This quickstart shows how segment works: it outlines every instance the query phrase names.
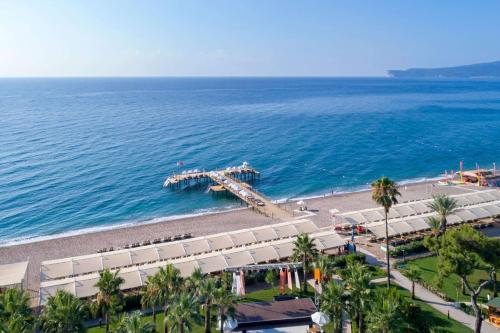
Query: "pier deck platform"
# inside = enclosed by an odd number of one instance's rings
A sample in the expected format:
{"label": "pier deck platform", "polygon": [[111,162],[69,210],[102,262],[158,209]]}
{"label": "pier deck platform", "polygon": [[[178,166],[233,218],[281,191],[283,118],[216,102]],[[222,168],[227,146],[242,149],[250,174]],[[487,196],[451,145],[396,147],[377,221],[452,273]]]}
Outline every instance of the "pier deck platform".
{"label": "pier deck platform", "polygon": [[283,209],[247,184],[242,181],[247,180],[251,180],[259,177],[261,173],[250,167],[240,167],[236,168],[228,168],[223,170],[207,171],[200,171],[196,170],[174,175],[167,178],[164,184],[165,187],[176,187],[180,188],[181,184],[188,185],[193,183],[211,182],[215,184],[217,191],[224,189],[243,201],[249,206],[269,217],[279,220],[288,220],[293,217],[293,214]]}

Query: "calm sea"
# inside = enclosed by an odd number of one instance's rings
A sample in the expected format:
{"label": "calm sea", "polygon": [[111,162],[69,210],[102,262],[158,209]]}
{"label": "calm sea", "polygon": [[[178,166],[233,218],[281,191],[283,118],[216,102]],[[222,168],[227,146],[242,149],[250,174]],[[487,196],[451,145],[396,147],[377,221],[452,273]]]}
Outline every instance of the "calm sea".
{"label": "calm sea", "polygon": [[0,243],[67,234],[83,229],[87,231],[124,224],[156,221],[173,216],[202,213],[237,206],[235,201],[212,197],[204,189],[176,192],[161,188],[165,178],[175,170],[177,161],[184,161],[184,169],[226,167],[248,162],[262,172],[262,179],[254,186],[274,199],[293,198],[360,189],[379,176],[387,175],[399,181],[435,177],[447,169],[456,169],[461,159],[467,167],[491,167],[493,161],[500,162],[500,81],[403,80],[380,78],[160,78],[76,79],[0,79]]}

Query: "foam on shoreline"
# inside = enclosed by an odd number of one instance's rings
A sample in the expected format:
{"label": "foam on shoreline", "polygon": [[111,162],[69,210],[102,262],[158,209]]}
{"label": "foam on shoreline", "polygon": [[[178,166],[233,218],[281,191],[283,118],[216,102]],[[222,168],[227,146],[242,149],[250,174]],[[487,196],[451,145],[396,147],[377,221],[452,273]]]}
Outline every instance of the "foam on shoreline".
{"label": "foam on shoreline", "polygon": [[[144,220],[133,221],[117,223],[68,231],[51,235],[38,235],[22,237],[11,239],[0,240],[0,247],[6,247],[68,237],[85,234],[95,233],[118,229],[134,227],[138,226],[192,218],[230,212],[247,209],[246,207],[239,207],[227,206],[214,208],[196,210],[195,212],[186,214],[172,215]],[[306,196],[291,197],[273,200],[274,203],[278,203],[295,202],[301,200],[311,200],[341,195],[347,195],[371,190],[368,184],[363,186],[359,186],[344,190],[329,191],[321,194]],[[399,185],[409,185],[437,181],[443,177],[433,177],[429,178],[423,177],[421,178],[403,180],[398,182]]]}
{"label": "foam on shoreline", "polygon": [[144,225],[166,222],[174,220],[179,220],[198,217],[230,212],[246,209],[246,207],[239,207],[235,208],[231,207],[222,208],[202,209],[197,212],[193,213],[175,215],[153,218],[152,219],[118,223],[93,227],[78,229],[51,235],[18,237],[13,239],[0,240],[0,248],[18,245],[38,242],[74,236],[78,235],[95,233],[119,229],[134,227]]}

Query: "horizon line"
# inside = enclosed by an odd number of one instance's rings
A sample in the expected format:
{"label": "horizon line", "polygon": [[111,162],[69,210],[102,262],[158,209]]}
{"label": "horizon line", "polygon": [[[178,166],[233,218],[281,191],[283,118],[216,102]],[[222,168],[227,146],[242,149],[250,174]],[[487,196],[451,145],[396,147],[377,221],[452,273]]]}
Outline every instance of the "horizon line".
{"label": "horizon line", "polygon": [[54,75],[48,76],[0,76],[0,79],[47,79],[52,78],[56,79],[63,78],[393,78],[390,76],[367,75],[361,76],[344,76],[322,75],[94,75],[96,76],[90,75],[79,76],[63,75],[60,76]]}

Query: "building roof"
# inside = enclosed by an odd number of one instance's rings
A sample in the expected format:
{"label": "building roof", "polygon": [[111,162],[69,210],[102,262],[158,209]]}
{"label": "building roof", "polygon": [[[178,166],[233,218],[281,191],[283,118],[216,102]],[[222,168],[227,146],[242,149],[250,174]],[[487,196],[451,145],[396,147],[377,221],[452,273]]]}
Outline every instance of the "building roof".
{"label": "building roof", "polygon": [[23,261],[25,262],[20,262],[8,264],[0,265],[0,287],[8,287],[22,284],[25,277],[29,261]]}
{"label": "building roof", "polygon": [[[447,224],[451,225],[483,219],[500,215],[500,200],[492,201],[459,208],[447,217]],[[430,217],[438,217],[436,213],[431,212],[426,214],[422,214],[389,220],[388,225],[389,237],[393,236],[402,235],[418,231],[430,229],[430,226],[428,222]],[[385,222],[379,221],[366,224],[366,228],[378,238],[385,238]]]}
{"label": "building roof", "polygon": [[71,277],[83,274],[88,274],[98,272],[106,268],[112,269],[144,264],[164,260],[168,260],[233,248],[234,247],[293,237],[303,232],[318,232],[317,226],[310,220],[302,219],[282,223],[216,234],[171,242],[143,246],[133,248],[53,260],[43,261],[41,265],[41,281]]}
{"label": "building roof", "polygon": [[[407,202],[395,205],[390,210],[388,216],[389,219],[397,219],[408,218],[415,216],[432,213],[432,209],[426,205],[434,199],[423,199],[421,200]],[[385,217],[383,209],[379,207],[372,208],[349,212],[338,214],[337,216],[347,222],[353,224],[366,224],[384,221]],[[458,207],[465,207],[473,205],[477,205],[496,201],[500,200],[500,191],[494,189],[477,192],[459,194],[449,196],[457,200]]]}
{"label": "building roof", "polygon": [[[292,237],[238,247],[183,257],[166,261],[157,261],[150,263],[120,268],[119,276],[125,279],[125,283],[121,286],[121,290],[135,289],[144,286],[148,276],[154,275],[160,268],[170,263],[180,270],[182,276],[187,277],[198,267],[205,273],[212,273],[219,272],[228,267],[233,267],[264,263],[289,258],[292,253],[296,237]],[[97,290],[94,286],[100,277],[98,272],[65,278],[41,281],[40,288],[40,304],[44,305],[50,295],[54,295],[57,289],[64,289],[81,298],[88,297],[95,295]],[[315,242],[318,250],[327,250],[345,245],[345,240],[333,231],[322,231],[310,235]]]}
{"label": "building roof", "polygon": [[238,322],[238,326],[263,325],[272,323],[275,324],[282,324],[290,322],[303,321],[311,321],[311,315],[317,311],[316,307],[310,298],[303,298],[299,299],[295,299],[278,301],[266,302],[240,303],[235,306],[235,318]]}
{"label": "building roof", "polygon": [[499,309],[500,309],[500,297],[497,297],[492,299],[487,303],[486,304],[487,306],[492,307]]}

